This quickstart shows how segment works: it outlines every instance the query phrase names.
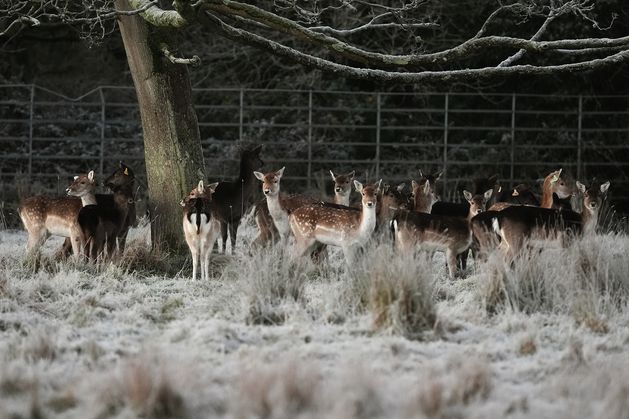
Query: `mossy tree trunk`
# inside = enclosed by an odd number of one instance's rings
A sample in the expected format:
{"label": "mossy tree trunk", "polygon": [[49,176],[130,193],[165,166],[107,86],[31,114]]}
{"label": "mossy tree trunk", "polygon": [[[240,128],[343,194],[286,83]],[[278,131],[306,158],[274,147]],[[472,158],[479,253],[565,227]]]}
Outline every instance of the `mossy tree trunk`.
{"label": "mossy tree trunk", "polygon": [[[190,79],[185,65],[171,63],[161,52],[160,45],[165,42],[172,48],[173,29],[156,27],[147,24],[142,17],[135,15],[119,17],[119,25],[138,100],[142,123],[151,220],[151,230],[153,246],[160,245],[171,251],[180,251],[183,245],[180,201],[204,175],[204,166],[197,118],[192,103]],[[115,0],[116,7],[120,10],[130,10],[127,0]]]}

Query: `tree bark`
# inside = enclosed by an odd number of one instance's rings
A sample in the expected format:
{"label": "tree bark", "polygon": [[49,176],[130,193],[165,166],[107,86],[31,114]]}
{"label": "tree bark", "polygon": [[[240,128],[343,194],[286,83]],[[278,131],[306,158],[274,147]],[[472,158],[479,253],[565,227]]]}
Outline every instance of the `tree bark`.
{"label": "tree bark", "polygon": [[[170,251],[180,251],[183,247],[180,201],[199,180],[204,178],[204,165],[197,118],[192,103],[190,79],[185,65],[171,63],[160,50],[160,43],[171,41],[169,32],[174,29],[149,27],[141,16],[120,16],[119,25],[138,100],[142,123],[151,220],[151,234],[153,247],[160,246]],[[118,10],[130,10],[128,0],[114,0]]]}

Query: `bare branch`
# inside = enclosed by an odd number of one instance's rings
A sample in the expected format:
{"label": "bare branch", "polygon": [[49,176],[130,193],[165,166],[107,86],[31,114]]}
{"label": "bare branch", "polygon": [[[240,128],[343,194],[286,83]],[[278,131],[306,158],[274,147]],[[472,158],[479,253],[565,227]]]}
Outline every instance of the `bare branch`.
{"label": "bare branch", "polygon": [[568,64],[544,66],[522,65],[507,67],[489,67],[469,69],[438,71],[406,72],[398,72],[364,68],[357,68],[332,62],[328,60],[312,56],[257,35],[229,25],[210,13],[204,14],[210,23],[224,36],[230,39],[260,48],[310,67],[352,78],[386,82],[396,82],[409,84],[427,82],[455,82],[475,81],[513,75],[547,75],[567,73],[579,71],[583,72],[611,65],[617,65],[629,60],[629,51],[625,50],[604,58]]}
{"label": "bare branch", "polygon": [[40,21],[34,18],[27,16],[21,16],[10,22],[10,23],[4,31],[0,32],[0,37],[4,36],[10,33],[13,27],[18,24],[24,24],[26,23],[31,25],[32,26],[36,26],[40,25]]}
{"label": "bare branch", "polygon": [[168,58],[171,63],[176,64],[192,65],[194,67],[200,65],[201,61],[197,55],[193,55],[193,57],[188,59],[177,57],[170,51],[168,45],[164,43],[160,43],[160,49],[166,58]]}

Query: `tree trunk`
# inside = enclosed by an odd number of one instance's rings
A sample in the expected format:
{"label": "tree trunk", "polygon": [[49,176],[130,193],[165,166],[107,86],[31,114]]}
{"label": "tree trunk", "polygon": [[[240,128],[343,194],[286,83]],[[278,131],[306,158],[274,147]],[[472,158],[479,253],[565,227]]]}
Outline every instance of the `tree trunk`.
{"label": "tree trunk", "polygon": [[[183,245],[180,201],[199,180],[204,178],[204,165],[197,118],[192,103],[190,79],[185,65],[172,63],[161,54],[159,45],[169,37],[168,29],[149,27],[139,15],[120,16],[119,25],[130,69],[136,90],[142,122],[151,220],[151,234],[153,247],[158,245],[172,251],[179,251]],[[116,0],[115,4],[118,9],[130,10],[127,0]],[[168,44],[172,51],[173,45]]]}

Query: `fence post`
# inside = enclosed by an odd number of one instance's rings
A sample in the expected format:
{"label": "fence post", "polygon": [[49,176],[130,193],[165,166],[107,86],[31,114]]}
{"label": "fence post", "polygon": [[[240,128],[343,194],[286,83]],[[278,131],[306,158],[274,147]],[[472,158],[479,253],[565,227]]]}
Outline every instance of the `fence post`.
{"label": "fence post", "polygon": [[312,131],[313,93],[310,89],[308,99],[308,153],[307,176],[307,186],[309,190],[311,188],[312,166]]}
{"label": "fence post", "polygon": [[240,88],[239,99],[239,141],[243,142],[242,141],[243,139],[243,131],[244,109],[244,88]]}
{"label": "fence post", "polygon": [[99,87],[99,94],[101,102],[101,117],[100,124],[101,122],[100,143],[99,170],[99,175],[101,179],[103,178],[104,168],[104,163],[105,133],[106,115],[105,100],[103,91],[102,87]]}
{"label": "fence post", "polygon": [[514,93],[512,94],[511,115],[511,141],[510,148],[511,146],[510,155],[510,186],[514,186],[514,180],[515,150],[515,129],[516,107],[516,94]]}
{"label": "fence post", "polygon": [[32,183],[32,174],[33,152],[33,135],[34,127],[33,129],[34,115],[34,105],[35,89],[35,85],[31,84],[29,112],[29,141],[28,148],[29,152],[28,157],[28,171],[29,187]]}
{"label": "fence post", "polygon": [[582,95],[579,95],[578,100],[578,119],[577,142],[577,179],[582,179],[582,120],[583,104]]}
{"label": "fence post", "polygon": [[376,130],[376,148],[375,159],[376,161],[375,176],[374,180],[378,180],[380,177],[379,171],[380,169],[380,152],[381,130],[381,94],[382,93],[378,92],[376,98],[377,109]]}
{"label": "fence post", "polygon": [[443,144],[443,173],[442,177],[443,183],[443,194],[446,195],[447,191],[447,183],[448,173],[447,166],[448,158],[447,154],[448,150],[448,135],[449,113],[449,93],[446,93],[444,99],[445,99],[444,108],[444,121]]}

